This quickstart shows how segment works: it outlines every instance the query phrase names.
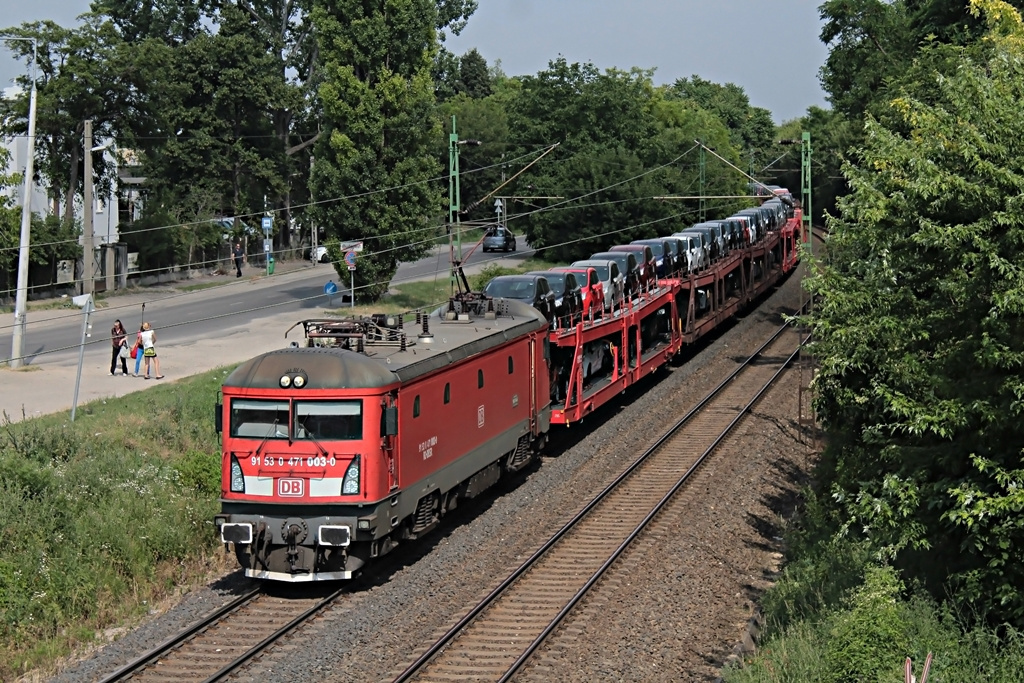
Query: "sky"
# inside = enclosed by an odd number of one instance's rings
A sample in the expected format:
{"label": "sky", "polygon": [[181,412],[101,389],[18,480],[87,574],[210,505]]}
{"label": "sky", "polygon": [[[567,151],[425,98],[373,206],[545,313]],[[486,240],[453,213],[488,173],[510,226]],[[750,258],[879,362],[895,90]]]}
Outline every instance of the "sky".
{"label": "sky", "polygon": [[[744,89],[753,105],[770,110],[777,124],[803,115],[811,105],[827,106],[817,75],[828,53],[820,39],[819,0],[478,0],[479,7],[460,36],[447,38],[447,48],[460,55],[475,47],[491,65],[498,60],[507,75],[534,74],[548,67],[548,62],[562,56],[569,62],[591,62],[600,69],[655,68],[654,81],[660,84],[695,75],[717,83],[735,83]],[[48,19],[65,26],[75,25],[77,15],[88,10],[88,0],[40,0],[12,2],[3,10],[3,26]],[[7,87],[25,67],[0,48],[0,87]]]}

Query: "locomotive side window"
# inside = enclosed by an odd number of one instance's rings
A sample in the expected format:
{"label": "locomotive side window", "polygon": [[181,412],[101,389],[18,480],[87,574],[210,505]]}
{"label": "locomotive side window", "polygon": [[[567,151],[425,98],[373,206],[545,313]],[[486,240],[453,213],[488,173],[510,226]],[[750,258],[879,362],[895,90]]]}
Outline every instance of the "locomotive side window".
{"label": "locomotive side window", "polygon": [[413,417],[419,417],[420,413],[420,397],[421,396],[417,395],[414,400],[413,407]]}
{"label": "locomotive side window", "polygon": [[483,388],[484,386],[484,374],[482,369],[478,369],[478,388]]}
{"label": "locomotive side window", "polygon": [[308,439],[318,441],[361,440],[363,435],[362,400],[344,400],[340,401],[295,401],[295,439]]}
{"label": "locomotive side window", "polygon": [[514,367],[513,358],[512,356],[508,356],[508,374],[511,374],[510,375],[514,373]]}
{"label": "locomotive side window", "polygon": [[246,399],[236,398],[231,400],[230,435],[234,437],[262,439],[283,439],[288,437],[289,423],[289,401]]}
{"label": "locomotive side window", "polygon": [[444,404],[450,403],[451,394],[451,390],[450,383],[446,383],[444,390]]}

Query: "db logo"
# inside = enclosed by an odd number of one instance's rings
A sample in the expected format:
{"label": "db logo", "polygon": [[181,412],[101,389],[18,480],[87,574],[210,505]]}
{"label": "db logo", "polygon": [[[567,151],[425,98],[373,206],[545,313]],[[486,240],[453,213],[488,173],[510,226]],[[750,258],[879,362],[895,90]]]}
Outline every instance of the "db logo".
{"label": "db logo", "polygon": [[300,479],[287,479],[283,478],[278,480],[278,494],[283,497],[299,497],[303,496],[304,480]]}

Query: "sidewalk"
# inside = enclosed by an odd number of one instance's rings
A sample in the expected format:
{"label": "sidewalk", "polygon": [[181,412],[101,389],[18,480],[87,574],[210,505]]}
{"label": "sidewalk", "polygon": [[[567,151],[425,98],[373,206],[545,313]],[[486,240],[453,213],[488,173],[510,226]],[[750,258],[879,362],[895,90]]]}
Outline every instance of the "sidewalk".
{"label": "sidewalk", "polygon": [[[83,362],[78,401],[78,408],[91,401],[122,396],[162,384],[173,384],[184,376],[202,373],[217,367],[236,365],[257,355],[288,346],[282,333],[297,321],[296,312],[290,311],[251,319],[240,323],[215,337],[207,337],[161,349],[161,370],[167,379],[146,381],[141,377],[109,376],[110,349],[104,345],[102,353],[88,347]],[[69,361],[28,366],[18,370],[0,367],[0,422],[6,417],[14,422],[27,418],[71,409],[78,367],[77,357]],[[323,272],[325,277],[337,276],[332,266],[324,264],[314,266],[307,261],[277,261],[274,275],[267,277],[265,271],[252,266],[243,268],[244,281],[254,288],[273,287],[296,277],[306,277],[312,272]],[[114,306],[152,301],[155,291],[173,292],[175,287],[186,287],[201,284],[226,284],[237,280],[233,271],[223,275],[208,275],[114,295],[105,300]],[[82,316],[78,309],[57,309],[37,312],[52,320]],[[465,268],[468,275],[477,272],[482,266]],[[134,369],[134,359],[128,359],[130,374]],[[197,295],[216,289],[195,290]],[[281,332],[268,335],[267,329]],[[289,338],[299,340],[300,333]]]}

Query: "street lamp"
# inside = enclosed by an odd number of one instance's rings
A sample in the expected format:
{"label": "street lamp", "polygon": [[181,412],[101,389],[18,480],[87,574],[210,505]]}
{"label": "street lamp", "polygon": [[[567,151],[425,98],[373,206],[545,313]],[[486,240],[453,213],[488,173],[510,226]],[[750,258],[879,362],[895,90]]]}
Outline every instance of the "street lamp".
{"label": "street lamp", "polygon": [[31,86],[30,94],[26,168],[24,179],[22,217],[18,258],[18,267],[15,312],[15,322],[12,338],[12,352],[10,364],[12,368],[19,368],[23,364],[24,346],[24,337],[26,325],[29,254],[31,217],[31,194],[33,173],[37,96],[35,72],[37,53],[37,41],[31,38],[15,37],[4,37],[6,41],[22,40],[32,42],[32,66],[30,74]]}

